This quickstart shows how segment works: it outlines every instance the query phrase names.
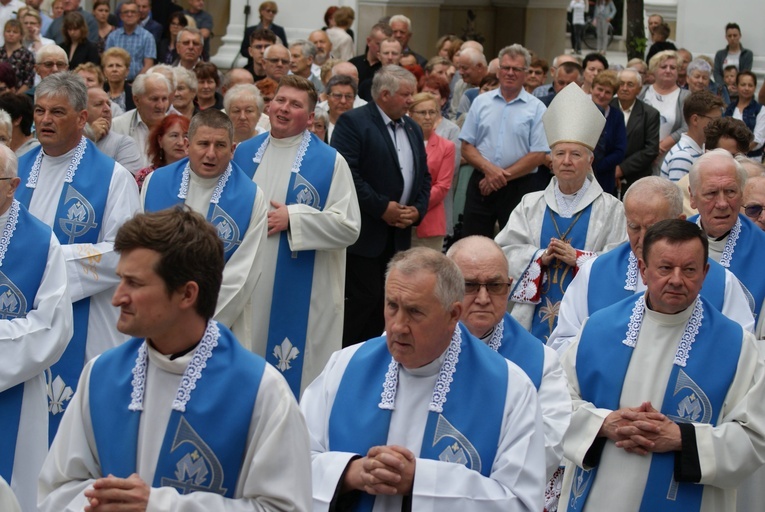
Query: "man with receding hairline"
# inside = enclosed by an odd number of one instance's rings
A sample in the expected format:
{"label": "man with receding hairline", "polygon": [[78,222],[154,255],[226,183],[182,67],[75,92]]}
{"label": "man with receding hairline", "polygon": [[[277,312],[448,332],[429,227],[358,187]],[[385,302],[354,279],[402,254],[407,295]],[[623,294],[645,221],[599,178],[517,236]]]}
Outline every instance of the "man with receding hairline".
{"label": "man with receding hairline", "polygon": [[16,198],[34,215],[52,228],[62,246],[67,265],[67,282],[74,309],[74,334],[59,362],[50,369],[49,386],[51,425],[49,430],[52,438],[77,384],[81,370],[87,361],[124,341],[125,337],[115,330],[116,312],[109,303],[116,282],[114,271],[118,258],[113,248],[113,241],[119,227],[139,209],[138,190],[134,178],[122,165],[105,155],[83,136],[87,115],[87,90],[82,78],[67,72],[49,75],[38,84],[35,94],[34,120],[40,146],[27,152],[19,160],[19,174],[22,184],[16,192]]}
{"label": "man with receding hairline", "polygon": [[435,250],[420,247],[396,254],[388,266],[385,279],[385,334],[335,353],[320,376],[308,387],[300,404],[311,435],[314,510],[361,510],[382,512],[432,510],[453,512],[466,511],[466,504],[485,512],[528,512],[541,510],[545,482],[543,435],[537,395],[530,380],[519,367],[488,348],[459,323],[465,282],[456,264]]}
{"label": "man with receding hairline", "polygon": [[382,65],[378,55],[382,41],[392,36],[392,31],[387,24],[378,23],[371,28],[369,35],[366,40],[367,50],[365,54],[358,55],[348,61],[358,69],[359,83],[361,83],[372,78],[374,74]]}

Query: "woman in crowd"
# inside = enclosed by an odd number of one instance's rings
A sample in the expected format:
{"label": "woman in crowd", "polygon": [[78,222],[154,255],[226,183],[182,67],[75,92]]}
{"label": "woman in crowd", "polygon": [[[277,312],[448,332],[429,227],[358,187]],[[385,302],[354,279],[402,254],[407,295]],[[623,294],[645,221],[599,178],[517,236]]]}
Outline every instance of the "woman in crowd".
{"label": "woman in crowd", "polygon": [[178,34],[182,29],[188,26],[188,20],[182,11],[176,11],[169,16],[169,23],[164,36],[158,46],[158,62],[164,64],[173,64],[178,58],[178,52],[176,46],[176,42]]}
{"label": "woman in crowd", "polygon": [[131,58],[127,51],[118,47],[112,47],[104,52],[101,59],[102,68],[106,78],[106,82],[104,88],[109,94],[110,100],[117,104],[126,112],[135,108],[131,87],[126,80],[128,74]]}
{"label": "woman in crowd", "polygon": [[88,40],[88,29],[84,18],[81,13],[75,11],[65,14],[62,28],[64,40],[64,42],[61,46],[67,54],[69,61],[69,69],[73,70],[81,64],[87,62],[98,64],[100,61],[99,53],[96,45]]}
{"label": "woman in crowd", "polygon": [[429,247],[440,252],[443,247],[444,238],[446,234],[446,217],[444,207],[444,201],[450,189],[454,173],[455,153],[455,146],[452,142],[437,135],[435,131],[436,123],[439,117],[439,109],[438,98],[434,95],[427,93],[418,93],[413,98],[409,110],[409,114],[422,130],[426,148],[428,170],[431,176],[431,189],[427,212],[416,229],[412,231],[412,245]]}
{"label": "woman in crowd", "polygon": [[218,69],[216,65],[208,62],[201,62],[194,68],[198,83],[198,87],[196,99],[196,103],[200,111],[212,108],[220,110],[223,109],[223,98],[221,94],[216,91],[220,84],[220,77],[218,73]]}
{"label": "woman in crowd", "polygon": [[170,114],[152,129],[149,135],[147,152],[152,164],[136,173],[135,178],[140,190],[146,177],[156,169],[172,164],[187,156],[187,143],[186,139],[190,122],[188,118],[175,114]]}
{"label": "woman in crowd", "polygon": [[329,122],[329,113],[324,109],[317,106],[314,111],[314,119],[309,131],[313,133],[321,140],[326,143],[330,143],[327,137]]}
{"label": "woman in crowd", "polygon": [[592,166],[595,176],[604,191],[615,195],[616,191],[615,171],[617,165],[621,164],[625,156],[627,142],[624,118],[621,108],[611,108],[610,104],[619,87],[619,82],[616,72],[608,70],[597,75],[593,81],[592,100],[600,109],[606,118],[606,123],[594,151],[594,158]]}
{"label": "woman in crowd", "polygon": [[730,97],[727,88],[725,84],[715,84],[711,82],[712,66],[704,59],[699,58],[693,60],[688,64],[687,71],[687,79],[688,89],[691,93],[704,90],[708,90],[722,99],[726,105],[730,104]]}
{"label": "woman in crowd", "polygon": [[34,67],[35,63],[34,54],[22,46],[22,27],[20,22],[14,18],[6,22],[4,28],[5,43],[0,49],[0,62],[7,62],[13,67],[16,74],[16,86],[18,92],[23,92],[32,87],[35,73]]}
{"label": "woman in crowd", "polygon": [[585,22],[585,14],[589,7],[588,3],[584,0],[571,0],[567,11],[572,13],[571,32],[572,47],[576,55],[581,55],[581,44],[584,32]]}
{"label": "woman in crowd", "polygon": [[263,100],[257,87],[251,84],[237,84],[229,89],[226,94],[224,100],[224,104],[225,110],[232,122],[234,127],[234,143],[239,143],[249,139],[261,133],[257,126],[264,104]]}
{"label": "woman in crowd", "polygon": [[339,7],[333,16],[335,26],[326,29],[326,33],[332,44],[332,56],[344,60],[350,60],[354,55],[353,38],[348,32],[355,18],[355,11],[350,7]]}
{"label": "woman in crowd", "polygon": [[98,54],[102,55],[105,50],[105,45],[108,35],[117,28],[109,23],[110,7],[109,0],[96,0],[93,4],[93,15],[97,22],[99,35],[97,45]]}
{"label": "woman in crowd", "polygon": [[274,23],[275,16],[278,14],[278,8],[276,3],[272,1],[266,1],[260,4],[259,9],[260,23],[255,26],[255,30],[263,28],[271,30],[277,37],[285,47],[288,47],[288,42],[284,28]]}
{"label": "woman in crowd", "polygon": [[748,157],[761,161],[763,153],[763,142],[765,142],[765,109],[754,98],[757,82],[756,75],[750,71],[742,71],[738,73],[736,80],[736,85],[738,93],[738,99],[737,103],[731,103],[727,108],[724,114],[725,117],[732,117],[743,121],[752,132],[754,137],[747,154]]}
{"label": "woman in crowd", "polygon": [[605,56],[608,48],[608,28],[612,19],[614,18],[617,12],[616,7],[612,0],[596,0],[593,18],[593,23],[596,27],[597,39],[597,52]]}
{"label": "woman in crowd", "polygon": [[52,40],[41,36],[40,32],[42,23],[42,19],[38,10],[27,8],[21,17],[21,21],[24,29],[24,37],[23,46],[34,54],[43,46],[56,43]]}
{"label": "woman in crowd", "polygon": [[659,168],[665,155],[680,138],[681,134],[687,131],[687,126],[684,120],[683,111],[683,105],[686,98],[690,95],[690,91],[679,88],[677,84],[678,72],[678,54],[674,51],[669,50],[660,52],[653,57],[649,64],[649,74],[654,75],[654,83],[643,88],[638,98],[660,111],[660,152],[656,161]]}
{"label": "woman in crowd", "polygon": [[436,48],[437,52],[436,55],[447,59],[451,59],[449,53],[452,47],[455,43],[462,44],[462,40],[455,35],[449,34],[439,38],[436,44]]}
{"label": "woman in crowd", "polygon": [[609,64],[606,58],[598,53],[589,53],[583,60],[582,66],[583,70],[583,80],[582,89],[585,93],[590,94],[593,80],[599,73],[609,68]]}
{"label": "woman in crowd", "polygon": [[198,111],[194,101],[198,90],[198,81],[195,73],[181,66],[173,67],[174,79],[176,85],[174,95],[172,99],[172,106],[181,114],[190,120]]}

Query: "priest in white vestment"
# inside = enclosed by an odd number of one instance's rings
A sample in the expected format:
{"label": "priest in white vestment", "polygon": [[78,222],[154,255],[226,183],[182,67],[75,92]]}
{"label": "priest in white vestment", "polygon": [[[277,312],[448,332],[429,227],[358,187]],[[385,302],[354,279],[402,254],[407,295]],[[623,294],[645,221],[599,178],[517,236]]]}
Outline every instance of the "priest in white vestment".
{"label": "priest in white vestment", "polygon": [[66,413],[40,475],[38,501],[41,512],[51,512],[114,509],[159,512],[192,511],[240,512],[256,510],[283,511],[309,511],[311,484],[308,434],[295,398],[279,372],[260,357],[244,349],[226,327],[212,319],[223,275],[224,249],[216,229],[195,211],[168,209],[157,212],[137,215],[121,228],[114,243],[121,255],[117,269],[120,280],[112,301],[120,310],[118,329],[136,337],[90,361],[83,372],[81,385]]}
{"label": "priest in white vestment", "polygon": [[527,194],[511,214],[508,222],[494,239],[505,251],[514,285],[511,296],[513,317],[539,339],[546,342],[555,326],[563,294],[579,268],[589,259],[609,245],[623,242],[626,237],[622,203],[611,195],[603,192],[592,172],[593,149],[597,143],[606,119],[577,84],[572,83],[558,93],[542,118],[551,153],[554,178],[544,191]]}
{"label": "priest in white vestment", "polygon": [[264,194],[236,164],[231,162],[233,154],[233,126],[231,120],[219,110],[209,109],[193,116],[188,133],[188,157],[168,166],[158,169],[147,176],[141,192],[142,211],[154,211],[171,207],[175,204],[184,204],[205,217],[215,226],[223,242],[226,261],[215,319],[228,327],[240,322],[252,325],[252,308],[247,307],[261,274],[262,258],[261,254],[267,231],[266,200]]}
{"label": "priest in white vestment", "polygon": [[111,297],[118,280],[114,273],[119,258],[113,250],[113,241],[119,227],[139,210],[138,190],[133,176],[121,165],[99,151],[83,134],[87,118],[87,90],[80,77],[68,73],[55,73],[45,78],[36,88],[34,116],[37,135],[41,145],[19,158],[19,175],[22,179],[15,196],[32,214],[52,228],[62,247],[66,268],[68,291],[75,310],[73,337],[59,363],[52,369],[49,388],[52,434],[76,386],[76,381],[85,362],[127,339],[115,329],[118,313],[111,304]]}
{"label": "priest in white vestment", "polygon": [[[17,175],[17,157],[7,146],[0,145],[0,224],[3,234],[0,244],[0,353],[0,417],[0,477],[9,483],[24,511],[36,511],[36,482],[48,448],[48,423],[47,398],[44,373],[62,354],[72,334],[72,308],[67,289],[66,266],[60,245],[49,227],[37,219],[13,198],[20,181]],[[0,496],[0,511],[18,510],[8,504]]]}
{"label": "priest in white vestment", "polygon": [[743,166],[724,149],[716,149],[702,155],[692,166],[689,175],[691,206],[697,209],[700,214],[689,219],[699,225],[705,232],[709,240],[709,251],[710,257],[732,272],[740,281],[748,296],[750,307],[755,317],[755,336],[762,340],[765,334],[765,274],[760,263],[765,247],[765,232],[744,215],[740,213],[747,174]]}
{"label": "priest in white vestment", "polygon": [[544,431],[535,387],[521,368],[490,349],[458,323],[462,310],[464,280],[456,265],[440,253],[426,248],[415,248],[395,255],[389,264],[385,287],[385,336],[348,347],[334,354],[320,376],[307,388],[300,403],[311,437],[314,512],[336,507],[391,512],[403,509],[454,512],[470,509],[488,512],[541,511],[545,479]]}
{"label": "priest in white vestment", "polygon": [[[682,207],[682,195],[679,188],[666,179],[655,176],[649,176],[636,181],[628,190],[623,199],[627,230],[628,241],[600,256],[585,263],[567,289],[561,304],[557,325],[547,344],[562,354],[578,334],[585,320],[596,311],[636,293],[642,293],[646,288],[638,274],[638,259],[642,253],[642,241],[647,229],[657,221],[674,218],[685,219]],[[701,294],[727,317],[739,323],[747,331],[754,332],[754,320],[745,292],[737,278],[714,260],[710,260],[710,271],[705,280]]]}
{"label": "priest in white vestment", "polygon": [[282,79],[270,107],[271,131],[241,143],[236,149],[234,160],[254,181],[270,201],[271,208],[268,214],[268,236],[262,250],[263,270],[248,308],[252,311],[252,322],[234,322],[232,329],[243,344],[280,369],[297,397],[319,373],[333,352],[341,348],[343,322],[346,248],[355,242],[360,232],[361,218],[356,192],[348,165],[343,157],[307,130],[313,118],[316,93],[309,81],[291,74]]}
{"label": "priest in white vestment", "polygon": [[564,443],[565,457],[570,461],[566,467],[560,510],[626,510],[729,511],[735,508],[737,486],[765,462],[765,363],[753,335],[715,309],[699,293],[708,270],[706,237],[696,225],[677,219],[659,221],[648,230],[643,241],[643,256],[639,261],[640,274],[647,287],[645,294],[636,294],[599,311],[587,320],[579,337],[562,357],[575,410]]}
{"label": "priest in white vestment", "polygon": [[537,390],[544,428],[547,478],[551,480],[545,495],[545,510],[553,510],[557,502],[557,494],[549,491],[560,486],[562,471],[556,473],[560,466],[563,454],[562,440],[570,421],[571,403],[567,387],[567,381],[556,352],[543,344],[526,330],[506,312],[512,281],[508,276],[509,272],[507,261],[500,247],[490,238],[479,236],[471,236],[458,240],[449,250],[446,255],[457,264],[465,280],[465,291],[461,321],[471,333],[506,358],[519,366],[531,379]]}

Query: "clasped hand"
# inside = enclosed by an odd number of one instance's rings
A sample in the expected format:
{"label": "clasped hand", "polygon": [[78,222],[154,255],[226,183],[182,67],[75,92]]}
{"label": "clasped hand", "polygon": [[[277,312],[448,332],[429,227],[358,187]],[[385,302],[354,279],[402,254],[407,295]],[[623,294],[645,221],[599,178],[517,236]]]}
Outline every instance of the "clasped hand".
{"label": "clasped hand", "polygon": [[630,453],[641,455],[646,455],[651,452],[658,453],[677,451],[682,448],[682,443],[679,426],[653,407],[650,402],[645,402],[638,407],[619,409],[610,413],[602,425],[599,435],[607,438],[615,442],[616,446]]}
{"label": "clasped hand", "polygon": [[416,461],[414,454],[409,450],[400,446],[393,445],[389,446],[377,446],[370,449],[365,457],[354,460],[346,473],[344,491],[360,490],[369,494],[398,495],[409,495],[412,491]]}

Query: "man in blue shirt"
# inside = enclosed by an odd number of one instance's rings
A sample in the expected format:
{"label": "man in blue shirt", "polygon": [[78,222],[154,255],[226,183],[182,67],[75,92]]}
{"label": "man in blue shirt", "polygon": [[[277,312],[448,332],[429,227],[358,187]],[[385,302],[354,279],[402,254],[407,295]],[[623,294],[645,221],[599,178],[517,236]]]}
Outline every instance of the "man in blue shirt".
{"label": "man in blue shirt", "polygon": [[126,0],[122,3],[120,14],[123,26],[110,33],[106,42],[106,49],[114,47],[122,47],[131,54],[131,61],[127,79],[131,83],[138,74],[146,72],[153,65],[157,55],[155,38],[146,30],[139,25],[140,20],[139,9],[134,0]]}

